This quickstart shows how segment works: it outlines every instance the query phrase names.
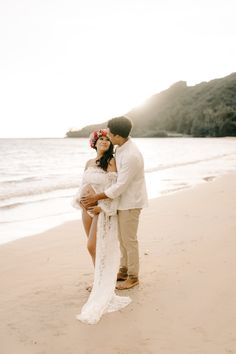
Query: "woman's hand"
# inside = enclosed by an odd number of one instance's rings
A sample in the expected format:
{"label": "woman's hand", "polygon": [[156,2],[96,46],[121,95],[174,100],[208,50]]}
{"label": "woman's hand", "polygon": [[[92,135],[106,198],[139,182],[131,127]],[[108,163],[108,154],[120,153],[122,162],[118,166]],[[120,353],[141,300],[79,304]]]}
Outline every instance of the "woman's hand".
{"label": "woman's hand", "polygon": [[87,210],[93,214],[96,215],[100,213],[101,212],[101,208],[97,205],[93,207],[89,207]]}

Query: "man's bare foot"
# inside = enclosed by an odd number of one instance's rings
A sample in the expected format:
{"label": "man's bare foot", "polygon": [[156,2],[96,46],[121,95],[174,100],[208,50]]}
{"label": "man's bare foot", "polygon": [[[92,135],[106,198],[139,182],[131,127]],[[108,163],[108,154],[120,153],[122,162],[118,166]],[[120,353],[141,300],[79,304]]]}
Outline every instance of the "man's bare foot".
{"label": "man's bare foot", "polygon": [[130,278],[128,277],[123,283],[116,286],[116,289],[121,290],[129,289],[139,284],[139,282],[138,278]]}

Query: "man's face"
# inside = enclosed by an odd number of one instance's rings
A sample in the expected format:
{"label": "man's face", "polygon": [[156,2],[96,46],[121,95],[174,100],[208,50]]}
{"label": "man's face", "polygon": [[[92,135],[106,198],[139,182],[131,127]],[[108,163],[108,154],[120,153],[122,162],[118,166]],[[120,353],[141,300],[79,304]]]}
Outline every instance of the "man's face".
{"label": "man's face", "polygon": [[115,135],[110,132],[109,127],[108,129],[108,136],[111,141],[113,145],[117,145],[119,140],[118,135]]}

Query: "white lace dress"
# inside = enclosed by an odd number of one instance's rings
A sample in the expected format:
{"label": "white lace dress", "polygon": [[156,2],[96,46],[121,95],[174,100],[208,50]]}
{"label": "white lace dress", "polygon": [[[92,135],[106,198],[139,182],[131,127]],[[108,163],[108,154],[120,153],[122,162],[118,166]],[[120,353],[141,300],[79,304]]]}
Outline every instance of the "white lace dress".
{"label": "white lace dress", "polygon": [[[98,216],[96,248],[96,256],[93,288],[87,301],[82,308],[81,313],[75,317],[85,323],[92,324],[96,324],[104,313],[116,311],[128,305],[131,301],[130,297],[118,296],[115,293],[116,278],[119,266],[120,252],[119,250],[117,220],[117,210],[118,200],[105,199],[98,202],[102,210]],[[117,173],[113,172],[106,172],[97,167],[89,167],[84,173],[81,190],[85,184],[89,184],[92,186],[96,193],[101,193],[112,184],[116,182],[117,177]]]}

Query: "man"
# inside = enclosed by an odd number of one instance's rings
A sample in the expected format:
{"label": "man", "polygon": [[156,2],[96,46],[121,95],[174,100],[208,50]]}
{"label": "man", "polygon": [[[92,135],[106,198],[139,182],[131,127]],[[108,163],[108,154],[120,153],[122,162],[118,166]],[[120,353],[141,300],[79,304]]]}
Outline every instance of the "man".
{"label": "man", "polygon": [[84,198],[84,203],[88,205],[101,199],[110,198],[112,199],[120,197],[118,208],[118,222],[120,247],[121,253],[120,268],[117,277],[117,281],[124,281],[116,287],[120,290],[129,289],[139,284],[139,253],[137,235],[138,226],[141,209],[147,205],[147,196],[144,172],[144,164],[142,154],[129,136],[132,127],[132,123],[129,118],[122,116],[108,120],[109,137],[113,145],[117,145],[115,156],[118,174],[117,182],[102,193],[92,196]]}

